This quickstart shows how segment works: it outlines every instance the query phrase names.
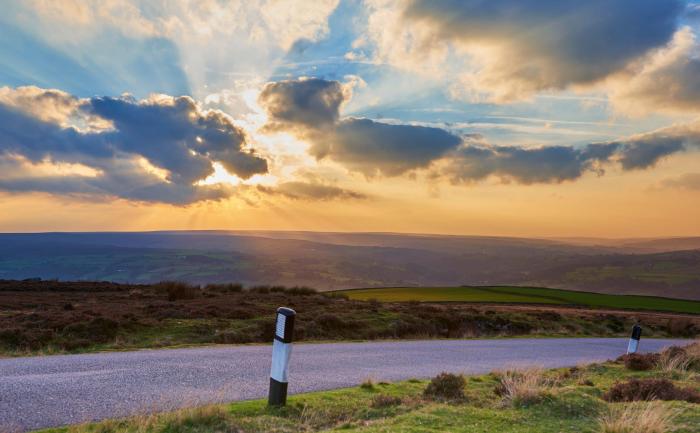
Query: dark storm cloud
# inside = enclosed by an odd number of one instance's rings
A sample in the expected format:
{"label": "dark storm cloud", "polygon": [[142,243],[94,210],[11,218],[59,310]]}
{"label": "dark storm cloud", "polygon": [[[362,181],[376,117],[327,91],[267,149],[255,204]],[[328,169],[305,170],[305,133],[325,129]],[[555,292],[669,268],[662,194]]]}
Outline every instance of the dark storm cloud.
{"label": "dark storm cloud", "polygon": [[348,118],[339,122],[334,130],[326,135],[316,139],[310,150],[311,154],[318,159],[329,158],[342,164],[352,170],[371,176],[380,174],[386,176],[396,176],[415,169],[426,167],[449,151],[459,146],[463,139],[439,128],[400,124],[390,124],[377,122],[367,119]]}
{"label": "dark storm cloud", "polygon": [[340,107],[346,98],[343,87],[339,82],[312,78],[308,79],[292,80],[269,83],[265,86],[259,97],[260,104],[264,106],[272,122],[286,122],[294,124],[299,124],[314,128],[332,124],[338,120]]}
{"label": "dark storm cloud", "polygon": [[270,127],[285,129],[298,134],[312,143],[310,154],[318,159],[328,158],[340,163],[350,170],[362,173],[368,176],[382,175],[387,176],[397,176],[414,169],[426,167],[460,144],[463,139],[440,128],[376,122],[368,119],[351,118],[339,119],[339,109],[349,96],[340,82],[318,79],[300,79],[267,84],[260,97],[259,101],[270,117]]}
{"label": "dark storm cloud", "polygon": [[658,161],[667,156],[685,150],[684,139],[680,137],[653,137],[649,139],[635,140],[625,143],[620,154],[620,163],[625,170],[644,169],[654,166]]}
{"label": "dark storm cloud", "polygon": [[248,178],[254,174],[267,172],[267,165],[265,160],[245,152],[241,148],[245,143],[246,137],[242,130],[238,128],[221,112],[212,111],[205,113],[201,112],[193,100],[188,97],[169,98],[163,101],[148,101],[140,103],[130,98],[105,98],[92,98],[88,103],[89,110],[102,118],[113,122],[116,131],[109,133],[109,139],[124,151],[142,154],[153,164],[170,171],[187,183],[202,179],[212,173],[211,161],[220,161],[231,172],[242,178]]}
{"label": "dark storm cloud", "polygon": [[[202,112],[190,97],[161,97],[151,100],[137,101],[129,97],[116,98],[96,98],[71,101],[77,111],[83,118],[104,123],[111,123],[111,127],[77,129],[40,119],[39,114],[16,107],[0,104],[0,157],[20,156],[35,164],[47,160],[57,163],[81,164],[93,168],[99,173],[95,176],[38,176],[28,171],[25,176],[0,177],[0,188],[15,191],[38,191],[73,194],[81,193],[110,195],[132,200],[184,204],[202,200],[223,198],[231,194],[231,189],[219,186],[198,186],[194,184],[213,173],[213,162],[220,162],[231,172],[243,178],[267,171],[267,161],[245,150],[246,135],[219,111]],[[159,177],[137,160],[144,157],[152,166],[166,171],[166,179]]]}
{"label": "dark storm cloud", "polygon": [[455,152],[449,157],[447,166],[442,173],[455,183],[470,182],[481,180],[493,175],[509,181],[513,181],[524,184],[543,183],[558,183],[579,178],[588,170],[596,169],[599,164],[607,161],[613,154],[618,145],[611,144],[598,144],[579,148],[567,146],[556,146],[536,148],[526,148],[510,146],[496,146],[490,147],[475,145],[465,145]]}
{"label": "dark storm cloud", "polygon": [[581,147],[557,146],[530,148],[511,146],[491,146],[480,143],[466,143],[445,158],[445,165],[433,176],[444,176],[456,183],[477,181],[493,175],[506,180],[525,184],[540,183],[556,183],[577,179],[587,172],[603,173],[606,165],[618,163],[624,171],[648,169],[654,166],[665,157],[682,152],[700,149],[700,122],[676,125],[655,131],[605,143],[592,143]]}
{"label": "dark storm cloud", "polygon": [[408,0],[403,16],[407,20],[406,25],[416,22],[427,24],[436,39],[465,44],[491,44],[499,49],[488,73],[492,75],[490,85],[514,85],[508,92],[513,93],[551,88],[563,88],[571,84],[584,84],[597,81],[625,67],[628,63],[655,48],[662,47],[670,41],[685,10],[685,2],[678,0],[467,0]]}

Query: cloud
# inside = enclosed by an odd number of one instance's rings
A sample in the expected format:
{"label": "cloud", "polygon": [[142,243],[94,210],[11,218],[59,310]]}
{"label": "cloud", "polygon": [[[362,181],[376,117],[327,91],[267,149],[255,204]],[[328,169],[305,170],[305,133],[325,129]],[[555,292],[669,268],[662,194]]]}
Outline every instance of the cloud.
{"label": "cloud", "polygon": [[44,121],[65,125],[76,112],[80,103],[79,100],[68,93],[55,89],[44,89],[34,86],[24,86],[16,88],[12,88],[5,86],[0,88],[0,104],[20,110]]}
{"label": "cloud", "polygon": [[455,148],[462,142],[462,138],[439,128],[411,125],[382,123],[367,119],[349,118],[339,122],[334,129],[323,135],[314,138],[310,153],[318,159],[328,158],[340,163],[350,170],[362,173],[368,176],[397,176],[418,168],[424,168],[443,156],[450,150]]}
{"label": "cloud", "polygon": [[334,185],[330,185],[317,182],[295,181],[281,183],[274,187],[259,186],[258,190],[271,194],[280,194],[292,199],[303,200],[316,200],[325,201],[339,199],[367,199],[366,195],[339,187]]}
{"label": "cloud", "polygon": [[700,121],[677,125],[612,141],[578,146],[552,146],[532,147],[491,145],[476,135],[457,136],[441,128],[404,124],[383,123],[368,119],[340,116],[340,108],[350,96],[341,83],[319,79],[299,79],[267,84],[258,101],[267,110],[270,122],[267,127],[291,132],[310,142],[309,153],[318,160],[329,159],[339,163],[350,171],[361,173],[368,177],[383,176],[398,176],[420,169],[427,169],[436,164],[429,176],[446,178],[455,183],[468,183],[494,176],[523,184],[542,183],[557,183],[578,179],[589,171],[602,175],[607,164],[618,163],[624,171],[651,168],[665,157],[700,146]]}
{"label": "cloud", "polygon": [[610,100],[617,111],[638,115],[661,111],[681,113],[700,110],[700,58],[698,51],[696,38],[691,29],[686,27],[678,31],[669,45],[654,51],[631,66],[628,71],[612,78],[609,83]]}
{"label": "cloud", "polygon": [[367,176],[397,176],[412,170],[426,167],[460,144],[462,138],[440,128],[403,124],[389,124],[361,118],[340,118],[340,108],[351,96],[347,86],[335,81],[319,79],[300,79],[267,84],[260,95],[259,102],[267,111],[269,118],[268,128],[287,130],[311,142],[309,153],[318,160],[328,158],[341,164],[349,170],[361,173]]}
{"label": "cloud", "polygon": [[619,145],[618,158],[624,170],[644,169],[652,167],[665,157],[676,153],[700,148],[700,120],[689,123],[675,125],[650,132],[636,135],[611,143]]}
{"label": "cloud", "polygon": [[300,38],[315,40],[327,33],[327,18],[337,5],[339,0],[321,0],[309,5],[292,0],[207,0],[171,2],[158,0],[149,1],[147,6],[136,0],[64,0],[59,3],[48,0],[28,0],[25,6],[48,24],[66,26],[74,30],[97,29],[107,26],[117,28],[126,34],[149,37],[194,38],[199,36],[228,35],[245,30],[245,36],[252,40],[267,37],[271,38],[285,50]]}
{"label": "cloud", "polygon": [[679,189],[689,190],[694,191],[700,191],[700,173],[687,173],[675,178],[670,178],[662,180],[660,184],[662,188]]}
{"label": "cloud", "polygon": [[496,146],[486,143],[483,139],[475,138],[468,140],[456,150],[448,153],[445,157],[430,173],[433,178],[446,178],[453,183],[471,183],[495,176],[506,182],[512,181],[523,184],[546,183],[557,183],[576,180],[589,171],[602,176],[609,165],[618,164],[623,171],[650,169],[666,157],[682,152],[700,149],[700,121],[695,121],[607,142],[593,143],[582,146],[558,146],[536,147]]}
{"label": "cloud", "polygon": [[446,163],[440,170],[440,175],[447,177],[452,183],[469,183],[485,179],[490,176],[496,176],[505,181],[513,181],[524,184],[543,183],[559,183],[579,178],[586,172],[591,170],[601,172],[601,165],[609,160],[617,148],[618,144],[593,144],[580,148],[565,146],[554,146],[534,148],[528,148],[509,146],[494,146],[466,144],[446,158]]}
{"label": "cloud", "polygon": [[334,124],[338,119],[341,105],[349,98],[348,92],[340,82],[313,78],[303,79],[274,82],[265,85],[259,97],[259,103],[264,106],[272,123],[278,122],[302,125],[311,128],[318,128]]}
{"label": "cloud", "polygon": [[183,181],[192,182],[203,179],[213,172],[211,165],[212,160],[221,162],[228,171],[244,179],[248,178],[255,174],[267,172],[267,164],[265,160],[243,149],[246,142],[246,134],[239,128],[223,113],[215,110],[201,111],[193,99],[185,96],[179,97],[160,96],[156,98],[139,101],[129,98],[91,98],[83,109],[113,123],[116,131],[107,133],[110,142],[117,145],[121,150],[140,154],[156,165],[170,171],[173,175],[182,177]]}
{"label": "cloud", "polygon": [[375,58],[380,61],[437,74],[447,71],[461,74],[461,86],[477,94],[485,93],[490,99],[500,102],[523,98],[542,90],[563,89],[573,85],[590,85],[624,69],[629,63],[656,48],[663,47],[671,40],[686,6],[682,0],[615,0],[594,0],[583,2],[576,0],[370,0],[369,37],[374,44]]}
{"label": "cloud", "polygon": [[[0,188],[12,191],[38,191],[75,194],[80,193],[109,195],[133,200],[185,204],[201,200],[224,198],[232,193],[229,188],[218,185],[209,186],[196,184],[214,172],[212,164],[218,161],[231,172],[244,179],[267,172],[267,161],[248,150],[247,135],[222,113],[217,111],[202,111],[191,98],[159,95],[141,101],[128,96],[118,98],[104,97],[81,99],[51,90],[40,92],[35,89],[17,89],[17,96],[3,88],[5,100],[15,101],[14,105],[0,103],[0,158],[26,159],[24,175],[0,176]],[[77,164],[96,170],[97,176],[60,175],[36,176],[34,165],[39,164]],[[58,100],[65,108],[60,116],[43,117],[41,107],[48,99],[54,106]],[[81,129],[65,123],[74,117],[103,126]]]}

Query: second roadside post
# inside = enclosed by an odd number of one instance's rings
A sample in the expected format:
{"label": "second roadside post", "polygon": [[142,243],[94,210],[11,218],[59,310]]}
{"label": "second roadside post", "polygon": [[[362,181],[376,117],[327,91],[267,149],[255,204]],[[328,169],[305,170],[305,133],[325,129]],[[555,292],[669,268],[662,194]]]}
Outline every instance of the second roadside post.
{"label": "second roadside post", "polygon": [[642,329],[638,324],[635,324],[632,330],[632,333],[628,345],[627,354],[633,354],[637,352],[639,347],[639,342],[641,337]]}

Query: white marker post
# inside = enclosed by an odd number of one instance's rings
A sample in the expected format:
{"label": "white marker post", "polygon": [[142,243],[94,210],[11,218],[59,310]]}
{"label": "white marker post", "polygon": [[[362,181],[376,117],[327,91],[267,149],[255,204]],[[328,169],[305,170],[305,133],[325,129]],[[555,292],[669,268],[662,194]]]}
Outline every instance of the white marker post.
{"label": "white marker post", "polygon": [[275,332],[273,343],[272,359],[268,405],[273,406],[284,406],[286,402],[288,383],[288,367],[291,354],[294,324],[296,312],[289,308],[281,307],[277,309]]}
{"label": "white marker post", "polygon": [[642,329],[639,325],[634,325],[630,339],[628,345],[627,354],[632,354],[636,353],[639,347],[639,342],[641,337]]}

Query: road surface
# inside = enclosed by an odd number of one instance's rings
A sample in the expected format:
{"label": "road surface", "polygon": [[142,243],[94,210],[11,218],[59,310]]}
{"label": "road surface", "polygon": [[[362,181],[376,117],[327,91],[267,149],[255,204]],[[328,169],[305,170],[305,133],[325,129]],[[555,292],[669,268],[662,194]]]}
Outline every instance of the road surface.
{"label": "road surface", "polygon": [[[271,346],[224,346],[220,347],[134,351],[129,352],[0,359],[0,431],[21,431],[178,408],[216,402],[261,398],[266,396],[268,386]],[[394,381],[412,378],[427,378],[444,371],[472,374],[485,373],[501,368],[534,365],[545,367],[560,367],[615,358],[626,351],[627,339],[578,339],[431,340],[425,341],[313,344],[295,344],[290,365],[290,393],[296,393],[354,386],[366,379]],[[654,351],[673,344],[685,344],[683,340],[648,340],[642,340],[641,350]]]}

